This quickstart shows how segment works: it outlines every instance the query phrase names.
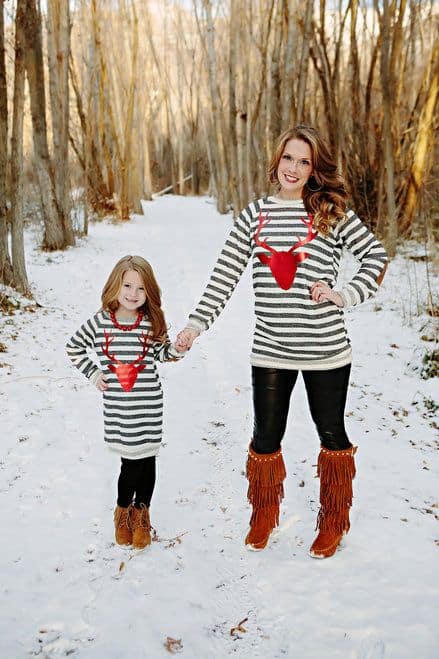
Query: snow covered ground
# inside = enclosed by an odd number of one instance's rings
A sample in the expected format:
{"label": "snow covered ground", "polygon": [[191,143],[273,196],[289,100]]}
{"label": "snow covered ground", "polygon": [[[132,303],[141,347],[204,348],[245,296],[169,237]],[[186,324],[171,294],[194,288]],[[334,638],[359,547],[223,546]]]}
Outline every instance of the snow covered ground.
{"label": "snow covered ground", "polygon": [[78,325],[98,308],[102,285],[116,260],[126,253],[138,253],[151,260],[161,287],[171,336],[176,335],[199,296],[232,220],[217,214],[211,199],[166,197],[146,204],[147,217],[137,216],[128,224],[98,223],[91,225],[89,236],[64,253],[40,253],[32,233],[27,236],[28,271],[39,308],[0,317],[1,339],[8,351],[0,354],[0,405],[1,437],[0,490],[2,504],[0,656],[4,659],[75,656],[85,659],[159,659],[175,653],[190,659],[254,658],[351,659],[430,659],[438,656],[439,570],[438,445],[433,418],[434,380],[422,380],[414,368],[428,345],[418,336],[433,334],[429,317],[416,314],[426,295],[425,264],[397,256],[376,299],[346,314],[355,358],[346,420],[352,441],[359,445],[351,531],[334,557],[320,562],[308,556],[318,505],[318,480],[314,478],[318,444],[300,380],[294,393],[284,450],[288,474],[280,529],[267,551],[247,553],[243,545],[249,517],[243,468],[252,425],[249,355],[253,322],[249,268],[223,314],[181,363],[160,365],[165,394],[165,438],[150,515],[158,537],[149,550],[139,553],[114,546],[112,520],[119,464],[103,445],[100,394],[68,364],[63,345]]}

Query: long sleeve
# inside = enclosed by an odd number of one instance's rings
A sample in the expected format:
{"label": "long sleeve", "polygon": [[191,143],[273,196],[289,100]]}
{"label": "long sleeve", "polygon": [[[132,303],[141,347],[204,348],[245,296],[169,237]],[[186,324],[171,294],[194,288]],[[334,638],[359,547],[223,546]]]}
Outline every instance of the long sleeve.
{"label": "long sleeve", "polygon": [[188,327],[192,327],[200,331],[208,329],[220,314],[231,296],[251,256],[251,238],[250,233],[251,211],[248,207],[241,212],[227,238],[215,265],[213,271],[203,294],[198,304],[189,317]]}
{"label": "long sleeve", "polygon": [[152,344],[152,348],[155,360],[161,362],[177,361],[181,359],[185,356],[186,352],[178,352],[168,338],[163,342],[154,341]]}
{"label": "long sleeve", "polygon": [[345,307],[358,305],[375,294],[379,286],[379,280],[387,262],[387,255],[382,245],[367,228],[353,211],[347,211],[347,221],[343,223],[338,235],[344,245],[360,262],[360,268],[349,282],[338,291],[342,297]]}
{"label": "long sleeve", "polygon": [[100,371],[98,367],[87,354],[87,349],[95,350],[96,326],[96,318],[91,318],[84,323],[73,335],[67,343],[66,346],[67,355],[75,367],[92,382],[95,383],[100,373]]}

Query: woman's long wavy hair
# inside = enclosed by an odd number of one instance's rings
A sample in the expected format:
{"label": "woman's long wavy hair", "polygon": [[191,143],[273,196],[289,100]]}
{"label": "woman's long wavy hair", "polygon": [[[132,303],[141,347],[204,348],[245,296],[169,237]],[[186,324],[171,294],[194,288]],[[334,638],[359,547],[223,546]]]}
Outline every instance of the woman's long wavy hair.
{"label": "woman's long wavy hair", "polygon": [[152,337],[154,340],[161,341],[165,340],[167,336],[167,329],[164,315],[161,305],[161,292],[154,275],[151,265],[143,257],[127,255],[120,259],[115,266],[109,276],[107,281],[104,286],[101,297],[102,305],[102,310],[114,312],[118,309],[119,304],[117,299],[122,285],[124,274],[132,269],[137,272],[141,278],[145,290],[146,300],[140,309],[150,320],[152,327]]}
{"label": "woman's long wavy hair", "polygon": [[306,184],[303,191],[303,199],[306,210],[314,217],[314,226],[322,235],[328,235],[333,227],[345,218],[346,206],[348,195],[343,177],[338,170],[336,163],[327,145],[317,130],[309,126],[299,124],[280,135],[267,171],[269,182],[276,187],[280,188],[277,172],[281,158],[284,152],[287,142],[292,139],[297,139],[307,143],[311,148],[313,172],[309,180],[310,187]]}

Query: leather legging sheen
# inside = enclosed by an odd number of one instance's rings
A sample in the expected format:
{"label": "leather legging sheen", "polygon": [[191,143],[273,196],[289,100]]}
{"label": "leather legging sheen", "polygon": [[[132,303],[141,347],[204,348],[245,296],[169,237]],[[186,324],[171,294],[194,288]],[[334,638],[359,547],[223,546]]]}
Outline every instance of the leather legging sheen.
{"label": "leather legging sheen", "polygon": [[117,502],[120,507],[128,507],[133,501],[138,508],[142,503],[149,507],[155,484],[156,474],[156,460],[155,456],[145,458],[133,459],[121,458],[121,469],[118,481],[118,497]]}
{"label": "leather legging sheen", "polygon": [[[252,448],[257,453],[271,453],[279,449],[285,432],[291,394],[298,376],[298,370],[252,367],[254,415],[254,426]],[[344,415],[350,372],[350,364],[339,368],[322,371],[302,371],[311,415],[316,427],[322,446],[330,450],[339,450],[348,448],[352,445],[347,436],[344,424]]]}

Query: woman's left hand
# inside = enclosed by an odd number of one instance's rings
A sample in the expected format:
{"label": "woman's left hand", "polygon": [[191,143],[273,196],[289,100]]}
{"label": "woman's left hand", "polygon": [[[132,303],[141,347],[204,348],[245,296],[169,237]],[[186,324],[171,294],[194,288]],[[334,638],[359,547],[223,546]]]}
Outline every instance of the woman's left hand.
{"label": "woman's left hand", "polygon": [[321,281],[317,281],[311,286],[310,290],[313,301],[319,303],[327,301],[333,302],[336,306],[340,307],[344,306],[343,300],[340,294],[335,291],[325,282]]}

